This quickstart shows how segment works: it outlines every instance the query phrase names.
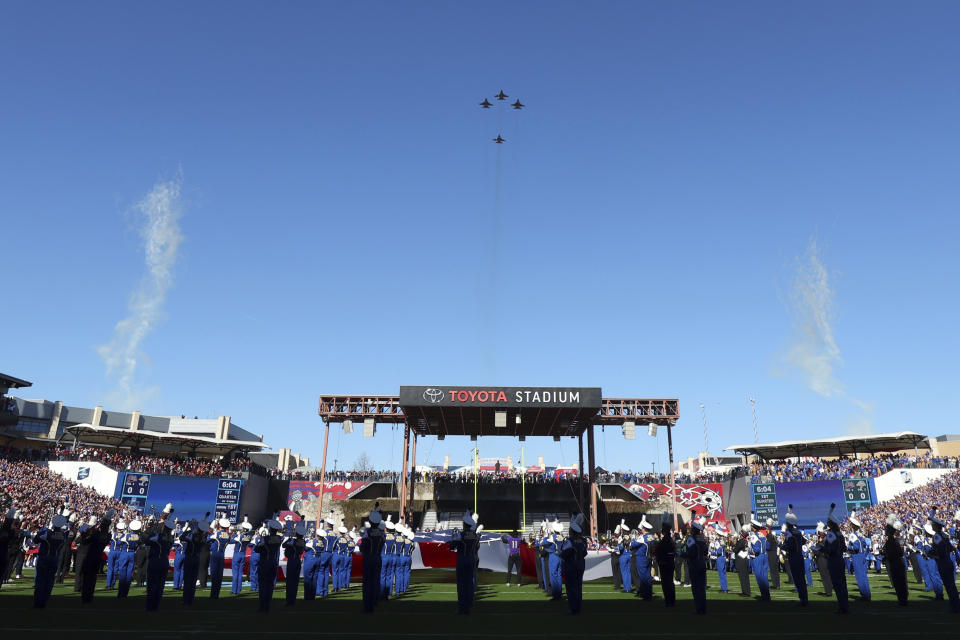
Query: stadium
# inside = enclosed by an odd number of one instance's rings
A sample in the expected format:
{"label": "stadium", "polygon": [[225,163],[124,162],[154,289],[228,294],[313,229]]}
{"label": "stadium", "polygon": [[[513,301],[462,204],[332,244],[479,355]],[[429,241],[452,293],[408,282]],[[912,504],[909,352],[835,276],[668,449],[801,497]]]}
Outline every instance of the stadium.
{"label": "stadium", "polygon": [[[568,540],[576,527],[584,535],[583,607],[601,615],[614,634],[631,632],[621,606],[642,592],[635,541],[660,528],[680,546],[685,536],[702,530],[708,550],[707,577],[711,613],[734,616],[757,614],[745,608],[758,591],[772,593],[770,615],[795,616],[796,595],[784,544],[788,521],[805,533],[804,557],[811,607],[834,611],[831,580],[819,547],[830,515],[852,536],[855,521],[865,543],[859,571],[855,554],[845,553],[847,588],[869,602],[871,621],[893,634],[901,623],[885,556],[884,523],[892,512],[902,524],[911,607],[933,617],[945,609],[924,526],[932,508],[943,515],[955,549],[960,512],[960,436],[929,437],[915,432],[730,446],[730,456],[693,458],[666,474],[605,471],[594,463],[593,429],[601,425],[621,428],[626,443],[635,438],[638,423],[652,433],[677,426],[679,399],[603,398],[601,389],[401,387],[398,396],[321,396],[318,410],[327,442],[331,428],[350,432],[355,422],[372,439],[379,425],[401,425],[404,457],[391,470],[326,470],[326,446],[319,466],[288,450],[268,451],[263,438],[234,425],[228,416],[213,420],[147,416],[23,399],[12,394],[32,383],[3,375],[2,486],[6,570],[0,600],[7,611],[32,602],[40,536],[57,513],[66,517],[66,540],[57,557],[52,600],[72,612],[69,626],[35,620],[30,628],[54,631],[82,628],[107,632],[123,629],[148,601],[146,559],[135,557],[126,596],[108,624],[78,599],[86,553],[98,554],[94,603],[104,603],[117,589],[115,537],[131,522],[156,523],[172,520],[164,579],[164,608],[183,592],[181,535],[199,522],[205,540],[227,535],[219,568],[202,553],[195,598],[181,631],[198,624],[190,617],[216,614],[237,622],[257,600],[256,548],[243,533],[273,522],[291,539],[300,530],[310,542],[318,528],[341,531],[351,558],[321,577],[298,558],[278,558],[275,601],[285,605],[289,570],[297,571],[295,629],[311,627],[303,610],[314,604],[325,615],[323,634],[349,637],[357,628],[350,618],[361,611],[364,560],[360,545],[374,515],[409,534],[409,577],[389,586],[377,614],[456,615],[458,556],[454,542],[476,517],[476,609],[507,617],[525,636],[548,623],[523,609],[530,600],[545,599],[544,617],[559,614],[563,605],[547,598],[552,587],[542,542],[552,536]],[[580,461],[566,466],[477,456],[463,465],[417,465],[417,441],[463,434],[474,440],[512,436],[534,447],[538,438],[577,440]],[[668,575],[651,561],[648,588],[670,583],[681,603],[692,598],[690,562],[679,559]],[[738,567],[737,543],[758,534],[770,541],[766,587],[754,568]],[[110,541],[105,547],[81,551],[84,532],[106,526]],[[672,624],[659,609],[644,611],[644,627],[665,634]],[[243,619],[230,633],[253,633],[261,622]],[[213,573],[222,573],[222,596],[213,598]],[[842,627],[816,621],[828,635]],[[232,622],[217,623],[225,633]],[[99,520],[111,508],[111,521]],[[649,537],[652,549],[663,541]]]}

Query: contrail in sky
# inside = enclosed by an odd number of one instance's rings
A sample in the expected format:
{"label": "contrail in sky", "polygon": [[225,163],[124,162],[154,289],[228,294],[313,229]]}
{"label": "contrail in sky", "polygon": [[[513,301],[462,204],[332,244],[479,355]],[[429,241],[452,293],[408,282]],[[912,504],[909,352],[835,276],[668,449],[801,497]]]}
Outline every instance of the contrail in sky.
{"label": "contrail in sky", "polygon": [[133,207],[140,235],[143,240],[147,272],[130,298],[128,315],[115,326],[113,337],[109,344],[98,347],[98,353],[104,361],[107,375],[116,385],[110,397],[123,410],[140,409],[139,404],[156,389],[143,390],[136,387],[135,376],[138,366],[146,357],[139,346],[157,324],[168,292],[173,284],[173,271],[179,246],[183,239],[178,221],[183,213],[181,197],[182,175],[172,180],[158,182],[144,198]]}
{"label": "contrail in sky", "polygon": [[805,255],[798,266],[792,288],[790,302],[797,322],[796,333],[785,357],[786,361],[800,373],[807,387],[824,397],[841,396],[849,400],[863,412],[862,416],[849,425],[849,429],[858,432],[870,431],[872,427],[872,406],[848,395],[834,373],[843,362],[834,334],[834,313],[835,293],[830,284],[830,277],[815,240],[811,240]]}

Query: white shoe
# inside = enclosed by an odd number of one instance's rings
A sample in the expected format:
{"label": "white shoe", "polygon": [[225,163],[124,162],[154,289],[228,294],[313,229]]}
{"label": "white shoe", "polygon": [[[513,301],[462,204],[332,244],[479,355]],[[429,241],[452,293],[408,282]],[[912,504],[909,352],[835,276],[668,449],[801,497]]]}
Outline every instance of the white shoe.
{"label": "white shoe", "polygon": [[510,582],[508,582],[510,581],[506,582],[506,586],[508,587],[510,586]]}

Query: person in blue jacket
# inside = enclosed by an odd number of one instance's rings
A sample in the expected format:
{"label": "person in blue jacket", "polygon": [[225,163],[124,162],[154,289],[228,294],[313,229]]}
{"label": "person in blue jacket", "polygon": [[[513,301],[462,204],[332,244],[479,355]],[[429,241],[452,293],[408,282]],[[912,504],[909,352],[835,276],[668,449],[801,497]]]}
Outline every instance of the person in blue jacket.
{"label": "person in blue jacket", "polygon": [[348,530],[343,523],[337,530],[338,534],[334,541],[332,555],[332,582],[333,590],[337,592],[345,588],[345,576],[347,564],[347,556],[349,552],[349,545]]}
{"label": "person in blue jacket", "polygon": [[862,524],[854,511],[848,518],[852,530],[847,539],[847,548],[860,595],[862,601],[871,601],[871,592],[868,573],[868,565],[867,556],[870,551],[870,539],[861,534]]}
{"label": "person in blue jacket", "polygon": [[285,577],[286,583],[286,606],[295,606],[301,574],[302,558],[305,547],[304,537],[306,530],[305,523],[301,520],[296,523],[293,529],[293,535],[285,538],[282,543],[283,554],[287,561]]}
{"label": "person in blue jacket", "polygon": [[184,557],[183,544],[180,539],[180,535],[183,533],[184,525],[178,518],[175,522],[175,527],[173,533],[173,544],[172,548],[174,552],[173,579],[173,584],[172,586],[174,590],[182,590],[183,584],[183,567]]}
{"label": "person in blue jacket", "polygon": [[63,514],[58,514],[53,517],[49,526],[41,528],[34,537],[38,549],[36,557],[36,571],[34,587],[34,608],[45,608],[52,593],[56,571],[59,564],[59,554],[66,540],[67,519]]}
{"label": "person in blue jacket", "polygon": [[725,530],[718,530],[717,535],[711,544],[711,553],[714,557],[719,583],[720,593],[728,593],[727,570],[727,552],[725,542],[726,533]]}
{"label": "person in blue jacket", "polygon": [[304,596],[304,601],[310,601],[314,600],[316,596],[317,584],[319,578],[320,556],[325,546],[325,539],[321,539],[316,532],[310,532],[306,538],[303,562]]}
{"label": "person in blue jacket", "polygon": [[930,549],[928,553],[934,563],[943,587],[947,594],[951,613],[960,613],[960,599],[955,581],[956,566],[953,559],[955,554],[955,550],[944,530],[945,524],[936,516],[935,510],[930,513],[927,525],[933,533]]}
{"label": "person in blue jacket", "polygon": [[284,527],[280,522],[274,519],[269,519],[266,524],[269,533],[261,538],[257,548],[260,554],[259,571],[259,580],[260,588],[258,594],[259,606],[257,610],[264,613],[270,611],[279,563],[279,555],[283,539],[281,533]]}
{"label": "person in blue jacket", "polygon": [[260,555],[257,549],[257,545],[261,542],[260,537],[267,534],[266,528],[262,527],[251,537],[250,552],[248,563],[248,572],[250,583],[251,592],[257,592],[259,589],[259,565]]}
{"label": "person in blue jacket", "polygon": [[618,527],[620,534],[617,540],[617,549],[621,574],[622,588],[623,592],[628,593],[632,592],[632,572],[630,567],[631,563],[630,542],[630,533],[624,522]]}
{"label": "person in blue jacket", "polygon": [[129,523],[127,527],[127,531],[119,547],[120,551],[120,557],[118,563],[118,598],[127,598],[133,577],[133,568],[136,552],[141,543],[141,537],[140,532],[143,526],[142,520],[136,519]]}
{"label": "person in blue jacket", "polygon": [[225,552],[230,540],[229,530],[230,522],[225,517],[214,522],[214,528],[208,539],[208,543],[210,551],[209,569],[210,581],[210,599],[217,599],[221,590],[225,561]]}
{"label": "person in blue jacket", "polygon": [[251,544],[252,538],[252,525],[245,514],[244,519],[231,539],[233,546],[231,569],[232,575],[231,593],[237,595],[241,593],[242,589],[247,550]]}
{"label": "person in blue jacket", "polygon": [[751,517],[751,530],[748,539],[751,571],[754,575],[761,594],[759,598],[762,601],[770,601],[770,592],[768,572],[769,568],[769,560],[767,551],[768,543],[763,525],[756,518]]}
{"label": "person in blue jacket", "polygon": [[841,520],[834,512],[836,504],[832,502],[828,516],[827,530],[822,544],[822,548],[826,554],[829,573],[833,589],[839,606],[838,613],[846,615],[849,611],[849,607],[844,559],[844,554],[846,550],[844,538],[840,530]]}
{"label": "person in blue jacket", "polygon": [[583,514],[578,514],[571,523],[569,528],[570,536],[561,545],[559,554],[563,564],[563,574],[565,578],[568,603],[571,614],[576,615],[580,614],[582,603],[582,586],[585,567],[585,558],[587,554],[587,546],[583,534],[586,523]]}
{"label": "person in blue jacket", "polygon": [[456,569],[458,608],[459,614],[468,614],[474,601],[475,587],[474,577],[479,541],[479,537],[476,531],[478,524],[469,512],[464,514],[463,519],[464,531],[455,531],[449,545],[450,549],[457,553]]}
{"label": "person in blue jacket", "polygon": [[116,588],[120,555],[120,547],[126,532],[126,523],[121,520],[114,525],[114,530],[111,536],[107,561],[106,587],[111,590]]}
{"label": "person in blue jacket", "polygon": [[548,555],[548,571],[551,600],[559,600],[562,598],[562,570],[559,552],[564,540],[562,533],[563,529],[560,521],[556,521],[551,525],[552,533],[545,538],[543,546]]}
{"label": "person in blue jacket", "polygon": [[650,532],[653,528],[652,524],[648,522],[644,513],[638,527],[638,534],[630,546],[635,552],[637,577],[638,575],[637,595],[645,601],[650,601],[653,597],[652,585],[651,560],[652,553]]}
{"label": "person in blue jacket", "polygon": [[708,546],[703,533],[704,525],[704,519],[700,517],[693,520],[690,531],[680,551],[687,560],[691,585],[691,590],[695,606],[695,614],[702,615],[706,613],[706,578],[708,551]]}

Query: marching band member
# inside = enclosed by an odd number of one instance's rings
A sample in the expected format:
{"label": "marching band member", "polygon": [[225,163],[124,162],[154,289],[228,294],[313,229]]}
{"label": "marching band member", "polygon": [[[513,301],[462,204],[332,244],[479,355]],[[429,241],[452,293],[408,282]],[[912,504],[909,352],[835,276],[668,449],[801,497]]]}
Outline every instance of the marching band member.
{"label": "marching band member", "polygon": [[351,585],[352,570],[354,562],[354,556],[358,551],[358,546],[360,537],[356,530],[355,525],[351,530],[349,535],[350,539],[349,546],[349,552],[347,558],[346,582],[346,586],[348,589]]}
{"label": "marching band member", "polygon": [[396,560],[396,524],[392,522],[392,515],[388,514],[387,519],[384,524],[385,528],[384,544],[382,552],[381,575],[381,598],[385,600],[389,599],[394,586],[394,579]]}
{"label": "marching band member", "polygon": [[767,567],[769,571],[769,582],[770,588],[779,590],[780,586],[779,551],[779,546],[775,531],[775,524],[772,518],[766,518]]}
{"label": "marching band member", "polygon": [[886,562],[888,575],[897,595],[899,606],[908,606],[908,589],[906,573],[906,563],[904,557],[904,551],[899,536],[903,524],[897,519],[896,515],[891,513],[887,518],[885,524],[885,539],[883,551]]}
{"label": "marching band member", "polygon": [[331,573],[331,568],[334,546],[336,541],[336,537],[332,530],[334,523],[332,509],[329,516],[323,523],[322,529],[318,527],[319,539],[323,546],[320,551],[318,570],[317,592],[317,596],[322,598],[328,596]]}
{"label": "marching band member", "polygon": [[111,521],[117,512],[112,508],[107,510],[98,523],[96,516],[90,516],[87,528],[81,535],[80,545],[88,548],[81,561],[76,568],[77,573],[80,578],[81,588],[81,603],[88,603],[92,602],[100,566],[102,550],[109,543],[111,535],[109,530]]}
{"label": "marching band member", "polygon": [[703,518],[695,518],[692,524],[690,533],[685,541],[682,553],[687,558],[691,584],[691,588],[695,606],[695,614],[702,615],[706,613],[706,570],[708,551],[707,544],[703,534],[704,522]]}
{"label": "marching band member", "polygon": [[817,538],[817,543],[811,546],[811,551],[813,555],[824,590],[823,592],[826,597],[831,597],[833,592],[832,582],[828,562],[828,555],[823,545],[827,531],[826,525],[822,521],[818,521],[816,528]]}
{"label": "marching band member", "polygon": [[183,553],[183,588],[182,601],[184,605],[192,605],[195,596],[201,564],[200,551],[205,548],[209,549],[206,539],[206,532],[209,526],[205,519],[210,515],[208,511],[201,523],[194,519],[185,525],[180,537]]}
{"label": "marching band member", "polygon": [[749,550],[749,537],[751,534],[751,526],[749,523],[744,525],[740,532],[740,536],[733,548],[734,556],[734,566],[737,573],[740,585],[741,597],[750,597],[751,593],[750,579]]}
{"label": "marching band member", "polygon": [[334,542],[332,560],[333,589],[336,593],[345,587],[345,575],[347,563],[347,555],[349,552],[349,539],[347,535],[348,530],[342,522],[338,530],[338,535]]}
{"label": "marching band member", "polygon": [[363,559],[363,582],[362,586],[363,604],[364,613],[372,613],[377,603],[381,589],[382,548],[384,541],[384,536],[382,531],[379,527],[381,520],[380,512],[375,509],[369,515],[359,546]]}
{"label": "marching band member", "polygon": [[304,601],[311,601],[315,599],[316,595],[317,583],[319,579],[320,555],[323,551],[325,542],[318,537],[316,531],[311,531],[305,542],[304,557],[303,562],[304,596]]}
{"label": "marching band member", "polygon": [[562,526],[558,520],[551,524],[552,532],[545,540],[544,548],[548,555],[548,570],[551,598],[554,600],[560,600],[562,596],[562,585],[561,566],[559,554],[559,550],[563,541],[562,530]]}
{"label": "marching band member", "polygon": [[666,608],[675,606],[676,590],[673,580],[677,550],[672,537],[672,530],[669,521],[664,521],[661,525],[661,537],[655,548],[655,556],[661,578],[660,582]]}
{"label": "marching band member", "polygon": [[[604,549],[610,554],[611,569],[613,580],[613,586],[614,590],[622,590],[622,581],[620,569],[618,543],[615,538],[619,536],[621,525],[617,525],[614,530],[614,537],[604,540]],[[539,577],[539,569],[538,571],[538,579]]]}
{"label": "marching band member", "polygon": [[752,516],[751,521],[751,533],[748,539],[750,547],[751,568],[761,594],[759,598],[762,601],[770,601],[770,591],[768,574],[769,568],[766,533],[761,523]]}
{"label": "marching band member", "polygon": [[140,546],[141,542],[140,532],[143,525],[142,520],[136,519],[129,523],[126,533],[120,546],[120,558],[118,564],[118,598],[125,598],[128,596],[130,585],[133,579],[133,570],[136,553]]}
{"label": "marching band member", "polygon": [[798,526],[799,519],[793,511],[793,505],[789,504],[789,510],[785,516],[786,526],[783,545],[787,555],[787,560],[793,582],[799,597],[801,606],[808,606],[808,591],[804,568],[804,545],[806,541]]}
{"label": "marching band member", "polygon": [[871,593],[868,574],[867,555],[869,551],[869,539],[859,534],[862,526],[854,511],[848,518],[852,530],[847,539],[847,548],[851,558],[851,562],[860,594],[860,600],[871,601]]}
{"label": "marching band member", "polygon": [[54,584],[55,574],[58,564],[59,553],[66,540],[65,528],[68,524],[68,520],[62,513],[53,516],[48,527],[42,527],[34,537],[38,547],[36,565],[36,575],[34,587],[34,608],[44,608],[49,600]]}
{"label": "marching band member", "polygon": [[158,610],[169,566],[169,552],[173,543],[173,531],[176,525],[171,515],[174,511],[172,503],[168,503],[165,507],[160,520],[152,523],[145,533],[144,538],[144,544],[147,550],[147,579],[146,610]]}
{"label": "marching band member", "polygon": [[628,593],[633,591],[632,571],[631,568],[632,564],[629,546],[629,541],[628,530],[623,519],[620,526],[620,535],[617,541],[621,579],[623,591]]}
{"label": "marching band member", "polygon": [[301,519],[294,527],[292,537],[288,537],[283,540],[282,545],[284,556],[287,560],[286,571],[286,606],[295,606],[299,586],[302,563],[302,556],[305,549],[305,542],[304,537],[306,530],[305,524]]}
{"label": "marching band member", "polygon": [[725,542],[726,534],[725,529],[718,529],[711,546],[711,552],[715,559],[715,563],[720,587],[720,593],[729,593],[727,579],[727,550]]}
{"label": "marching band member", "polygon": [[831,502],[827,525],[828,529],[822,546],[826,553],[831,582],[839,607],[838,613],[845,614],[849,612],[845,570],[843,555],[845,551],[845,542],[840,530],[841,520],[834,512],[836,504]]}
{"label": "marching band member", "polygon": [[262,537],[259,544],[260,561],[258,566],[259,574],[259,603],[258,612],[268,612],[272,601],[279,561],[279,553],[282,542],[281,532],[284,526],[276,519],[271,519],[266,522],[268,534]]}
{"label": "marching band member", "polygon": [[457,553],[456,572],[457,580],[458,608],[459,614],[468,614],[473,603],[475,588],[474,574],[476,565],[475,559],[478,551],[479,537],[475,530],[479,526],[470,513],[466,512],[463,517],[464,531],[455,531],[449,545],[451,550]]}
{"label": "marching band member", "polygon": [[228,519],[222,517],[213,523],[214,529],[208,539],[208,544],[210,551],[209,569],[210,579],[210,599],[217,599],[221,590],[225,561],[225,552],[230,540],[229,529],[230,523]]}
{"label": "marching band member", "polygon": [[249,521],[247,515],[244,515],[244,519],[231,539],[234,546],[233,549],[231,569],[232,575],[231,593],[238,596],[242,591],[243,579],[246,560],[246,554],[252,539],[251,531],[253,526]]}
{"label": "marching band member", "polygon": [[583,536],[583,528],[585,524],[585,519],[582,513],[574,518],[569,527],[570,537],[561,544],[560,555],[563,565],[563,574],[566,581],[567,597],[571,614],[576,615],[580,613],[582,602],[582,585],[585,568],[585,558],[587,554],[586,542]]}
{"label": "marching band member", "polygon": [[642,514],[642,518],[638,526],[638,534],[631,546],[635,554],[636,571],[638,578],[637,595],[645,601],[649,601],[653,599],[652,586],[651,561],[652,552],[650,546],[651,539],[649,533],[653,527],[646,519],[645,514]]}
{"label": "marching band member", "polygon": [[953,558],[954,549],[948,537],[944,531],[944,523],[936,517],[934,509],[929,516],[927,526],[933,531],[931,547],[928,554],[935,565],[935,569],[948,596],[951,612],[960,614],[960,597],[955,582],[955,575],[956,569]]}
{"label": "marching band member", "polygon": [[172,586],[174,590],[182,590],[183,586],[183,565],[184,557],[183,546],[180,537],[183,532],[184,525],[176,518],[173,534],[174,566],[173,564],[173,584]]}
{"label": "marching band member", "polygon": [[120,547],[125,534],[126,524],[122,519],[114,525],[114,530],[111,536],[107,561],[107,566],[106,587],[111,590],[115,588],[117,582],[119,562],[121,554]]}

